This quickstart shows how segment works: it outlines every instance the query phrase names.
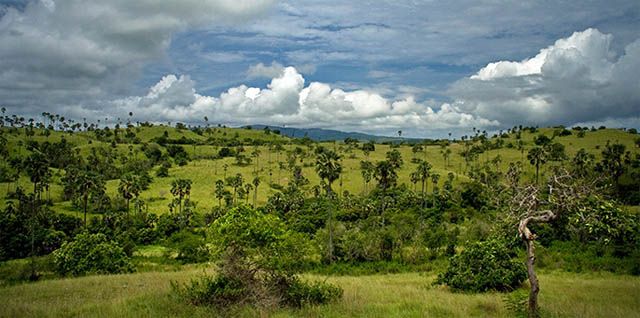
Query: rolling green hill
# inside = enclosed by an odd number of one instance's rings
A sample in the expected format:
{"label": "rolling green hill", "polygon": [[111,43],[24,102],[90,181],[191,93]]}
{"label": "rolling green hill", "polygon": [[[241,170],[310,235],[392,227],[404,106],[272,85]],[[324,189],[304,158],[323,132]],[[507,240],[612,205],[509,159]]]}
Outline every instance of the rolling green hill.
{"label": "rolling green hill", "polygon": [[[198,211],[207,211],[219,204],[213,192],[216,180],[240,174],[248,181],[258,176],[262,181],[258,188],[257,205],[263,205],[268,197],[279,191],[277,187],[286,185],[292,174],[286,167],[287,156],[299,147],[300,154],[296,163],[302,167],[302,174],[311,181],[305,188],[309,190],[320,181],[315,171],[313,149],[314,144],[300,145],[293,139],[260,130],[239,128],[213,128],[208,132],[196,133],[187,129],[164,126],[131,128],[139,140],[137,144],[119,143],[114,148],[122,161],[132,157],[145,158],[141,149],[147,144],[152,144],[166,132],[170,141],[181,141],[186,144],[181,145],[193,160],[184,166],[173,164],[169,171],[169,177],[154,177],[150,187],[139,196],[148,204],[148,210],[157,213],[166,213],[171,200],[170,185],[175,178],[184,178],[193,180],[191,199],[196,202]],[[404,164],[398,172],[398,182],[413,186],[410,181],[410,174],[417,165],[411,162],[413,158],[426,160],[433,165],[433,171],[441,176],[439,184],[443,183],[448,173],[454,173],[456,183],[467,180],[466,173],[468,169],[461,154],[465,146],[461,141],[455,141],[449,146],[425,145],[422,152],[412,152],[412,145],[404,144],[398,146],[377,144],[374,151],[366,155],[358,148],[339,142],[319,143],[324,146],[338,151],[342,156],[343,172],[334,186],[339,193],[346,191],[355,194],[363,193],[365,187],[360,169],[360,161],[367,160],[374,162],[385,159],[385,153],[395,147],[402,155]],[[556,136],[552,141],[564,144],[567,157],[571,158],[583,148],[599,160],[603,148],[607,142],[623,144],[631,153],[640,153],[635,141],[639,136],[617,129],[602,129],[588,132],[581,139],[574,130],[570,136]],[[523,148],[519,150],[515,133],[501,138],[503,144],[501,148],[488,150],[479,155],[478,162],[488,162],[493,160],[501,171],[505,171],[512,162],[522,162],[525,178],[532,180],[536,171],[526,158],[527,151],[535,146],[533,138],[542,134],[551,138],[556,128],[543,128],[533,134],[526,130],[521,133]],[[45,138],[38,129],[33,137],[26,136],[23,129],[16,133],[5,133],[10,156],[27,154],[26,144],[33,141],[54,143],[64,139],[85,156],[92,147],[112,148],[111,142],[98,140],[93,132],[66,133],[56,132]],[[61,198],[60,178],[64,175],[64,170],[57,170],[54,176],[50,191],[55,210],[68,212],[79,211]],[[253,161],[247,165],[237,165],[234,157],[213,159],[225,144],[244,144],[244,154]],[[18,182],[0,182],[0,198],[5,198],[7,193],[18,185],[26,189],[30,189],[28,177],[22,173]],[[117,188],[119,179],[107,181],[108,196],[118,197]],[[549,168],[558,163],[550,162],[542,166],[541,179],[545,176]],[[274,142],[283,144],[283,150],[277,151],[270,145]],[[447,149],[451,150],[446,165],[443,153]],[[499,138],[495,137],[488,140],[492,142]],[[166,153],[165,147],[160,147],[161,151]],[[255,150],[258,157],[251,156]],[[428,189],[432,189],[432,184],[428,184]],[[158,170],[158,165],[152,171]]]}

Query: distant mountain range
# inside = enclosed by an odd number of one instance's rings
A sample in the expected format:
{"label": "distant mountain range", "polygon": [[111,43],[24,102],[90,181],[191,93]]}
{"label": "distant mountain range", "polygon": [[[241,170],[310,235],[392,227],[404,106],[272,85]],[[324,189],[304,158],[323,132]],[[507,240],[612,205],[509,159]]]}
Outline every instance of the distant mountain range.
{"label": "distant mountain range", "polygon": [[376,143],[391,142],[409,142],[409,143],[422,141],[422,139],[398,137],[380,136],[355,132],[346,132],[335,130],[312,128],[296,128],[265,125],[258,124],[256,125],[250,125],[252,129],[259,129],[261,130],[267,127],[271,130],[279,130],[281,135],[296,138],[300,138],[307,137],[315,141],[329,141],[336,140],[340,141],[348,138],[352,138],[361,141],[375,141]]}

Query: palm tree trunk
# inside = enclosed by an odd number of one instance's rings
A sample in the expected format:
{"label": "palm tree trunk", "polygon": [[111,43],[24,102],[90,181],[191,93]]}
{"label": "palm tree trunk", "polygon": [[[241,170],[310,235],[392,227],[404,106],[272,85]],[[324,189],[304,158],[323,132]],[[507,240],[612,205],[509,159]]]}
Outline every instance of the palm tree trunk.
{"label": "palm tree trunk", "polygon": [[333,221],[332,223],[333,217],[333,211],[330,207],[329,214],[329,218],[328,222],[329,228],[328,256],[330,265],[333,261]]}
{"label": "palm tree trunk", "polygon": [[258,191],[258,187],[256,186],[254,191],[254,195],[253,202],[254,207],[256,206],[257,198]]}
{"label": "palm tree trunk", "polygon": [[84,223],[85,229],[87,226],[87,206],[88,196],[86,193],[83,197],[83,201],[84,205],[83,209],[84,211]]}
{"label": "palm tree trunk", "polygon": [[436,199],[436,195],[435,191],[437,186],[435,182],[434,185],[432,192],[432,207],[436,208],[435,207]]}
{"label": "palm tree trunk", "polygon": [[425,191],[425,181],[424,179],[420,180],[422,181],[421,198],[422,196],[422,208],[425,208],[426,204]]}

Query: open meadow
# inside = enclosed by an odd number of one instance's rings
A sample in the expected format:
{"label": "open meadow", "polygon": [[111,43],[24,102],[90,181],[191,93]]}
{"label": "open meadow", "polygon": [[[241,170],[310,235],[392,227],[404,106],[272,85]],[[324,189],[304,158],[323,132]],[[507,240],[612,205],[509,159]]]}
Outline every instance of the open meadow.
{"label": "open meadow", "polygon": [[[207,270],[203,267],[171,272],[156,272],[50,280],[36,283],[0,288],[0,299],[4,305],[0,307],[0,317],[210,317],[222,314],[214,309],[188,306],[170,295],[170,281],[184,282],[196,278]],[[507,294],[494,292],[482,294],[454,293],[444,287],[433,286],[434,275],[430,273],[406,273],[368,276],[347,276],[327,277],[312,275],[304,275],[304,279],[329,281],[345,289],[343,299],[327,305],[309,306],[296,310],[240,308],[233,308],[232,315],[242,317],[472,317],[514,317],[522,314],[526,288]],[[539,277],[544,290],[540,296],[542,317],[637,317],[640,304],[637,294],[640,289],[640,278],[629,276],[604,273],[578,274],[562,272],[543,272]]]}

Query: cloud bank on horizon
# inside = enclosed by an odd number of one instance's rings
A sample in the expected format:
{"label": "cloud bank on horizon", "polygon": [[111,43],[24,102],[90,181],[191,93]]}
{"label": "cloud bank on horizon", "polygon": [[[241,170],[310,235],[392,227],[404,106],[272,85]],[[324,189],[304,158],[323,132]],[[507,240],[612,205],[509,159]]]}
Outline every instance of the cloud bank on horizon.
{"label": "cloud bank on horizon", "polygon": [[[247,55],[205,49],[206,43],[188,40],[190,29],[202,29],[206,32],[222,32],[224,37],[234,37],[231,31],[243,27],[254,30],[256,18],[262,22],[265,29],[262,34],[245,34],[242,38],[248,41],[262,36],[292,33],[297,39],[320,38],[324,33],[350,35],[363,41],[372,38],[372,33],[384,38],[396,32],[393,26],[374,23],[335,27],[311,27],[303,25],[297,30],[276,27],[272,16],[273,1],[232,1],[228,0],[144,2],[114,1],[46,1],[27,2],[24,8],[7,7],[0,11],[0,43],[8,44],[0,47],[0,104],[17,107],[34,116],[44,111],[53,111],[79,118],[121,117],[131,111],[140,121],[201,123],[206,115],[210,121],[233,125],[250,124],[265,124],[338,129],[390,135],[401,129],[406,136],[427,137],[445,136],[449,132],[459,135],[467,133],[472,127],[494,130],[520,125],[599,125],[640,128],[640,40],[637,35],[618,48],[613,35],[589,27],[539,48],[526,58],[481,63],[465,75],[449,81],[436,96],[432,87],[422,87],[395,82],[398,71],[369,68],[360,79],[340,79],[341,69],[313,62],[307,55],[311,54],[321,61],[338,61],[347,71],[358,54],[348,51],[318,52],[314,43],[309,44],[309,51],[293,49],[280,56],[267,52],[271,63],[253,59]],[[149,61],[170,60],[164,64],[181,64],[180,59],[172,59],[170,52],[175,41],[187,41],[189,48],[202,53],[199,60],[212,60],[227,64],[241,63],[244,68],[231,83],[211,83],[200,74],[210,72],[214,82],[232,75],[201,68],[196,61],[190,68],[178,67],[172,71],[149,68]],[[282,23],[302,23],[309,14],[280,3],[277,7],[292,19]],[[140,86],[138,79],[148,77],[149,72],[162,79],[158,82]],[[431,66],[422,70],[425,77],[438,76]],[[326,81],[326,73],[338,73],[332,80]],[[213,86],[226,87],[216,92],[206,88]],[[363,59],[375,59],[377,55],[365,55]],[[345,71],[345,77],[354,77]]]}

